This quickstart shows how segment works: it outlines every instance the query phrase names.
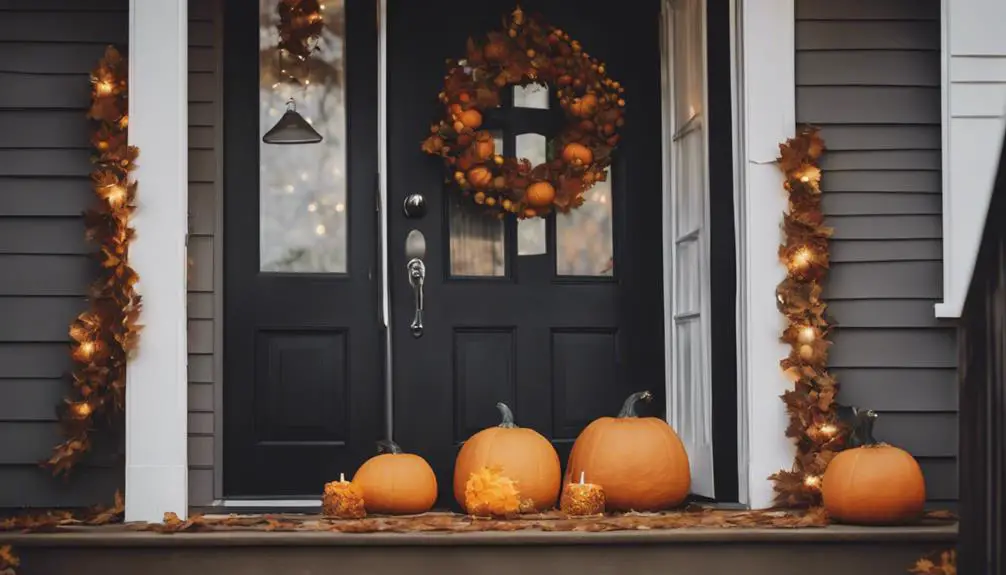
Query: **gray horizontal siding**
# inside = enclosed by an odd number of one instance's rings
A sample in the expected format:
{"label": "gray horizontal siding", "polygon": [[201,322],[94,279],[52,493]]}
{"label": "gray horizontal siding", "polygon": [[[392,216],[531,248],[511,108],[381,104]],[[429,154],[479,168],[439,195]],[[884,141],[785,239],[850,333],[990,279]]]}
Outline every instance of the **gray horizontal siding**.
{"label": "gray horizontal siding", "polygon": [[[17,82],[18,90],[0,90],[0,268],[5,271],[0,283],[0,437],[0,507],[87,506],[109,500],[116,488],[122,488],[121,437],[98,438],[96,453],[66,482],[53,480],[37,464],[60,438],[55,409],[68,389],[66,375],[73,366],[68,356],[68,325],[87,306],[86,292],[97,271],[92,246],[85,241],[81,214],[94,201],[90,185],[90,125],[85,116],[89,101],[88,75],[109,43],[124,49],[128,38],[128,0],[0,0],[0,83]],[[189,99],[190,103],[190,194],[191,216],[190,350],[190,499],[194,505],[205,505],[213,499],[214,441],[214,238],[216,225],[218,112],[217,7],[214,1],[190,1]]]}
{"label": "gray horizontal siding", "polygon": [[837,325],[830,357],[831,368],[842,385],[839,402],[878,410],[877,437],[911,451],[919,460],[927,479],[928,496],[935,504],[957,499],[956,343],[953,328],[935,318],[933,305],[942,298],[942,236],[939,0],[845,0],[799,0],[797,6],[797,121],[821,126],[828,150],[822,161],[825,217],[833,229],[832,267],[825,290],[831,316]]}
{"label": "gray horizontal siding", "polygon": [[66,481],[52,479],[36,464],[47,457],[61,438],[56,409],[68,389],[67,373],[71,368],[67,333],[70,322],[87,307],[86,291],[97,270],[92,247],[86,243],[81,213],[94,201],[88,177],[91,168],[89,142],[91,126],[85,115],[90,103],[88,74],[110,43],[123,47],[128,36],[128,1],[122,0],[88,3],[71,0],[0,1],[0,84],[19,87],[0,91],[0,268],[4,271],[0,284],[0,419],[0,508],[34,506],[84,506],[109,501],[115,490],[123,486],[122,460],[114,457],[121,442],[101,440],[96,453]]}
{"label": "gray horizontal siding", "polygon": [[[188,423],[189,499],[191,506],[210,505],[214,499],[216,460],[219,450],[216,444],[215,428],[219,414],[216,398],[220,370],[216,368],[221,352],[216,349],[221,332],[217,320],[217,292],[215,277],[217,242],[222,237],[217,232],[221,146],[219,109],[221,90],[219,71],[220,53],[220,11],[217,0],[190,0],[189,99],[190,103],[189,134],[189,201],[190,223],[189,256],[191,263],[188,291],[189,413]],[[204,27],[211,33],[208,38],[198,37]]]}

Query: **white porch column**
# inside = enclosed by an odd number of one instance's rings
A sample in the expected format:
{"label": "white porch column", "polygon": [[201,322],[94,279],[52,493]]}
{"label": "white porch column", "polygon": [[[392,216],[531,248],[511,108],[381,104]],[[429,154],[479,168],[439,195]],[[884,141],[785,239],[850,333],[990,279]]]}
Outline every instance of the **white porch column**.
{"label": "white porch column", "polygon": [[752,508],[769,508],[775,495],[768,477],[780,469],[792,467],[795,447],[784,435],[787,424],[785,408],[779,397],[788,384],[778,363],[789,351],[778,341],[785,323],[776,306],[776,287],[786,274],[778,259],[778,246],[782,238],[780,228],[782,215],[787,207],[782,175],[775,163],[779,150],[778,145],[795,134],[795,0],[737,0],[739,9],[739,73],[737,110],[739,170],[736,201],[738,252],[738,319],[740,452],[747,455],[746,479],[742,460],[740,494]]}
{"label": "white porch column", "polygon": [[133,222],[138,234],[130,252],[130,262],[140,276],[138,287],[144,306],[140,322],[144,326],[137,354],[127,368],[125,520],[160,522],[165,512],[174,512],[183,518],[187,513],[187,340],[186,299],[188,210],[187,65],[188,24],[187,0],[130,0],[129,67],[129,143],[140,148],[136,177],[139,183],[137,212]]}

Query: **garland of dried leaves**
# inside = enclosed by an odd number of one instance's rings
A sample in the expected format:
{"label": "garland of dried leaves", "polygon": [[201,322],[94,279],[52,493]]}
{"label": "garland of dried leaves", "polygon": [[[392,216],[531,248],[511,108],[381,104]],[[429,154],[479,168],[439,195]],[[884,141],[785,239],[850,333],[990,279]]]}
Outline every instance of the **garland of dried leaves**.
{"label": "garland of dried leaves", "polygon": [[[529,17],[518,7],[504,24],[505,32],[490,32],[484,40],[468,39],[466,59],[456,61],[448,60],[449,69],[439,99],[444,108],[444,117],[431,126],[431,133],[421,145],[423,152],[442,157],[450,176],[446,180],[465,198],[471,198],[480,209],[499,218],[512,214],[519,218],[543,217],[554,209],[564,212],[582,205],[584,193],[599,181],[604,181],[620,136],[618,132],[624,124],[624,87],[607,76],[605,64],[584,51],[579,43],[562,30],[545,24],[536,16]],[[547,85],[554,90],[567,122],[549,146],[547,161],[534,167],[527,159],[504,156],[496,149],[492,133],[482,128],[485,113],[500,104],[500,91],[509,86]]]}
{"label": "garland of dried leaves", "polygon": [[13,552],[11,546],[0,546],[0,575],[16,575],[15,569],[19,566],[20,562],[17,556]]}
{"label": "garland of dried leaves", "polygon": [[67,474],[92,447],[91,434],[97,420],[110,421],[124,412],[127,360],[137,345],[140,328],[137,322],[141,309],[141,298],[134,288],[139,276],[128,264],[129,246],[135,234],[129,222],[135,209],[136,183],[130,180],[130,173],[135,167],[138,149],[127,145],[128,115],[127,62],[114,47],[109,47],[91,75],[92,101],[87,117],[97,122],[91,141],[96,151],[91,179],[95,193],[100,200],[95,207],[85,213],[86,237],[98,244],[101,273],[90,289],[90,307],[71,324],[69,334],[73,341],[71,352],[74,365],[72,397],[65,397],[60,416],[65,440],[55,447],[49,460],[44,463],[56,475]]}
{"label": "garland of dried leaves", "polygon": [[316,41],[320,36],[324,26],[324,18],[321,12],[323,8],[318,0],[281,0],[277,8],[279,16],[279,22],[277,29],[279,36],[278,48],[296,57],[301,61],[306,61],[317,48]]}
{"label": "garland of dried leaves", "polygon": [[909,573],[920,575],[957,575],[957,555],[955,550],[949,550],[919,559],[911,569],[909,569]]}
{"label": "garland of dried leaves", "polygon": [[769,478],[774,481],[776,504],[783,507],[807,507],[821,504],[820,482],[827,465],[844,446],[846,432],[837,415],[835,399],[839,385],[827,370],[828,351],[831,343],[827,338],[831,327],[825,315],[827,305],[821,298],[823,281],[829,266],[829,239],[833,231],[824,224],[822,208],[821,171],[817,163],[825,148],[817,128],[805,128],[795,137],[780,145],[779,169],[784,172],[789,207],[783,222],[784,240],[779,249],[779,256],[787,269],[787,276],[777,287],[777,306],[788,322],[780,339],[791,346],[790,355],[781,361],[781,367],[795,386],[782,395],[790,419],[785,436],[796,440],[797,452],[792,470],[781,470]]}

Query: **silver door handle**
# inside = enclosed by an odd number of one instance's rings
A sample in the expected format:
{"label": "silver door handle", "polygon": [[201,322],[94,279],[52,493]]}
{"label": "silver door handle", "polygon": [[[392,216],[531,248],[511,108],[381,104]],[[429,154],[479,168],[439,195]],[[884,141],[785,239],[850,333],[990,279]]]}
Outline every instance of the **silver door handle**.
{"label": "silver door handle", "polygon": [[408,278],[414,292],[415,312],[414,318],[410,325],[410,330],[414,338],[422,337],[423,332],[423,314],[424,298],[423,289],[426,272],[425,265],[421,258],[413,258],[407,263]]}

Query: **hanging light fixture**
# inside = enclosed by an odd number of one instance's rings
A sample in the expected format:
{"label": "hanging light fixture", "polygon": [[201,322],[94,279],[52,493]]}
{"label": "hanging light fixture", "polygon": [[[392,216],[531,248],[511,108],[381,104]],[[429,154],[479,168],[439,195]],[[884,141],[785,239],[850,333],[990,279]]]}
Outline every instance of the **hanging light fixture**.
{"label": "hanging light fixture", "polygon": [[[295,68],[301,63],[309,72],[310,54],[317,48],[316,43],[323,27],[322,8],[318,0],[280,0],[277,7],[279,14],[279,22],[277,26],[280,42],[277,47],[278,67],[281,74],[288,74],[287,82],[297,85],[302,85],[306,91],[309,79],[302,84],[293,75],[288,73],[283,65],[283,55],[287,54],[296,57]],[[287,108],[284,114],[272,128],[264,134],[262,141],[267,144],[287,145],[320,143],[323,138],[297,110],[292,95],[287,102]]]}
{"label": "hanging light fixture", "polygon": [[321,142],[323,138],[296,110],[295,100],[291,97],[287,103],[287,110],[275,125],[263,136],[262,141],[267,144],[289,145],[294,144],[308,144]]}

